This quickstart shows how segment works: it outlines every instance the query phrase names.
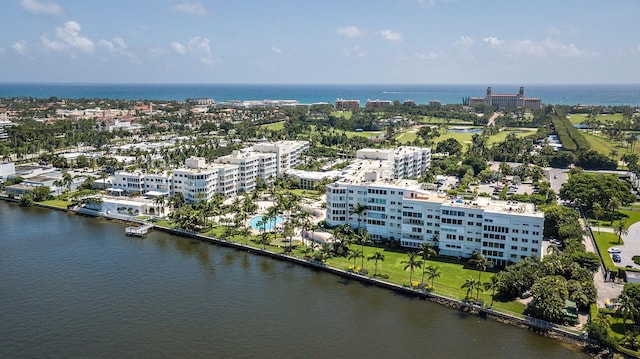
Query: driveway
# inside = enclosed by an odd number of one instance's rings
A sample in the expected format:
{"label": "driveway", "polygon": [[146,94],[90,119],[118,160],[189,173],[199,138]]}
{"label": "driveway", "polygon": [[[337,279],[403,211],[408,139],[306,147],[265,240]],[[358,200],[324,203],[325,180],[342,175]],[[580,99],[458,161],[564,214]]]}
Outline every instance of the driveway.
{"label": "driveway", "polygon": [[640,256],[640,222],[636,222],[629,227],[627,236],[623,236],[624,245],[615,245],[621,249],[620,258],[621,256],[621,262],[615,264],[620,267],[625,267],[629,265],[636,269],[640,269],[640,265],[635,264],[631,258],[636,255]]}

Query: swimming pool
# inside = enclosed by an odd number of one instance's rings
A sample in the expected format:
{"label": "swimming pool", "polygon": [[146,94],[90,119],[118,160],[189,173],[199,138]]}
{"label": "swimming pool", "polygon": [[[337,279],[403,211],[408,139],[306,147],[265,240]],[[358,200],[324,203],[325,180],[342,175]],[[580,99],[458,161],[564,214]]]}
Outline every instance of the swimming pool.
{"label": "swimming pool", "polygon": [[261,225],[257,224],[262,220],[263,216],[258,216],[251,219],[250,222],[251,227],[257,230],[263,230],[267,231],[271,230],[278,224],[284,221],[284,218],[279,216],[273,218],[265,223]]}

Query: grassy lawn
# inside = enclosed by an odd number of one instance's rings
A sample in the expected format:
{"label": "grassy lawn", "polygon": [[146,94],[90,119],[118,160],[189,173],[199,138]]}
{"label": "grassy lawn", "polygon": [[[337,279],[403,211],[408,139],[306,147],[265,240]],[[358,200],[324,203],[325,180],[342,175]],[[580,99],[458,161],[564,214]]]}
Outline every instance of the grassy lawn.
{"label": "grassy lawn", "polygon": [[[434,280],[434,292],[454,299],[463,300],[466,294],[466,289],[461,288],[467,278],[477,278],[479,272],[473,267],[464,262],[458,262],[454,259],[437,257],[426,261],[426,266],[431,265],[440,268],[441,276]],[[393,249],[380,246],[364,246],[365,257],[364,266],[368,271],[369,277],[374,275],[374,262],[365,259],[379,250],[385,257],[384,261],[378,262],[378,274],[388,276],[387,281],[402,285],[409,285],[409,271],[405,271],[403,261],[407,260],[407,252],[402,249]],[[506,302],[495,301],[493,307],[494,309],[522,315],[526,305],[516,301]],[[325,261],[327,265],[335,268],[346,269],[353,265],[353,260],[349,260],[345,257],[333,257]],[[259,236],[252,235],[247,238],[238,235],[234,235],[225,239],[235,242],[250,245],[257,248],[263,248],[255,242]],[[221,225],[200,234],[221,238],[225,235],[225,228]],[[266,246],[266,249],[281,254],[286,244],[278,242]],[[297,245],[291,254],[299,258],[304,258],[304,245]],[[491,301],[491,292],[480,293],[480,299],[488,305]],[[417,268],[413,273],[412,282],[420,282],[422,270]],[[481,282],[487,282],[492,273],[488,271],[481,274]],[[161,220],[155,223],[169,227],[173,227],[170,221]],[[351,245],[353,249],[360,250],[360,245]],[[356,261],[356,266],[362,265],[359,257]],[[427,276],[425,274],[425,283],[430,284]]]}
{"label": "grassy lawn", "polygon": [[378,136],[384,132],[382,131],[358,131],[360,132],[352,131],[345,131],[346,136],[349,138],[356,137],[354,136],[359,136],[367,138],[374,136]]}
{"label": "grassy lawn", "polygon": [[622,241],[618,243],[618,238],[615,234],[607,232],[602,232],[598,233],[597,230],[593,232],[596,243],[600,254],[603,259],[606,268],[610,271],[617,271],[617,268],[613,262],[608,252],[607,253],[608,248],[616,246],[625,243]]}
{"label": "grassy lawn", "polygon": [[[434,280],[434,292],[461,300],[466,296],[466,289],[461,288],[467,278],[477,278],[478,271],[462,262],[458,263],[454,260],[450,260],[446,258],[437,258],[433,260],[426,260],[426,266],[439,267],[442,275]],[[366,257],[371,256],[374,252],[379,251],[385,256],[384,261],[378,263],[378,274],[389,275],[388,281],[403,285],[409,285],[409,271],[405,271],[403,262],[408,258],[405,250],[396,250],[382,247],[364,246],[365,257],[364,266],[369,272],[369,276],[373,275],[375,265],[373,261],[367,261]],[[494,302],[494,308],[500,309],[521,314],[524,309],[524,304],[517,302]],[[327,264],[334,267],[345,269],[353,265],[353,261],[343,257],[335,257],[328,260]],[[422,270],[417,268],[413,273],[412,282],[421,281]],[[491,301],[491,293],[480,293],[480,298],[488,305]],[[482,273],[481,279],[483,282],[489,279],[492,273]],[[356,259],[356,265],[361,266],[361,259]],[[352,245],[352,249],[360,249],[360,245]],[[431,283],[425,274],[425,283]]]}
{"label": "grassy lawn", "polygon": [[350,119],[352,116],[352,112],[350,111],[332,111],[331,114],[332,116],[339,117],[346,119]]}
{"label": "grassy lawn", "polygon": [[46,205],[52,206],[65,209],[73,202],[64,200],[56,199],[52,199],[54,200],[50,200],[39,202],[40,203]]}
{"label": "grassy lawn", "polygon": [[290,191],[293,193],[301,197],[307,198],[311,199],[316,200],[320,199],[320,194],[315,190],[297,189]]}
{"label": "grassy lawn", "polygon": [[279,122],[262,125],[261,126],[275,131],[282,130],[284,127],[285,121],[283,121]]}
{"label": "grassy lawn", "polygon": [[623,147],[618,144],[620,143],[615,143],[603,137],[592,134],[587,131],[580,131],[585,137],[590,147],[594,150],[606,156],[608,156],[614,149],[620,155],[627,150]]}
{"label": "grassy lawn", "polygon": [[510,133],[515,133],[517,137],[522,138],[535,133],[538,129],[528,128],[507,128],[494,135],[489,137],[488,142],[489,145],[494,143],[503,142]]}
{"label": "grassy lawn", "polygon": [[597,220],[589,218],[592,228],[598,228],[598,226],[602,227],[613,228],[623,219],[625,220],[625,227],[628,228],[633,224],[640,221],[640,211],[636,210],[618,210],[617,215],[618,219],[615,219],[611,225],[611,221],[603,219]]}
{"label": "grassy lawn", "polygon": [[422,116],[418,121],[422,124],[436,124],[459,125],[463,125],[468,126],[473,125],[473,122],[454,119],[449,119],[436,117],[426,116]]}
{"label": "grassy lawn", "polygon": [[405,144],[413,142],[417,137],[417,135],[415,131],[411,130],[406,132],[405,132],[397,136],[396,137],[396,141],[397,141],[402,144]]}

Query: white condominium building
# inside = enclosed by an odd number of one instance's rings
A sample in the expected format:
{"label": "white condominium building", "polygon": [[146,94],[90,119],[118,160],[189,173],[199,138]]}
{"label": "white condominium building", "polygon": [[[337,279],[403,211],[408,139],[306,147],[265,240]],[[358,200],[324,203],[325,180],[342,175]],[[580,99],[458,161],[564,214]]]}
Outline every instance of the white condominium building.
{"label": "white condominium building", "polygon": [[235,151],[229,155],[217,158],[216,162],[220,163],[238,165],[238,175],[237,190],[247,192],[254,190],[256,186],[256,178],[260,177],[266,182],[272,181],[276,174],[276,155],[273,153],[264,153],[251,151],[250,149],[244,149]]}
{"label": "white condominium building", "polygon": [[292,169],[300,163],[300,158],[302,153],[309,148],[309,141],[278,141],[274,142],[257,144],[252,147],[253,151],[265,153],[272,153],[276,155],[276,176],[282,176],[288,169]]}
{"label": "white condominium building", "polygon": [[401,146],[395,149],[361,149],[356,152],[356,158],[373,160],[388,161],[393,165],[395,178],[400,178],[419,177],[426,169],[430,167],[431,159],[431,149],[411,146]]}
{"label": "white condominium building", "polygon": [[172,178],[173,189],[172,193],[182,193],[185,199],[189,203],[195,203],[201,201],[207,201],[211,199],[215,193],[219,193],[228,196],[237,194],[236,185],[238,177],[238,166],[229,164],[207,164],[204,158],[190,158],[185,161],[185,168],[178,169],[174,170]]}
{"label": "white condominium building", "polygon": [[[449,198],[443,193],[430,192],[422,189],[420,183],[410,180],[373,179],[377,177],[369,174],[369,180],[356,181],[352,178],[330,184],[327,189],[327,204],[326,223],[333,226],[349,223],[354,228],[366,229],[373,240],[389,239],[399,241],[403,247],[416,247],[425,242],[438,245],[442,255],[468,257],[479,251],[496,264],[504,264],[517,261],[529,256],[541,257],[541,248],[544,219],[543,213],[536,210],[533,204],[490,200],[486,197],[471,201]],[[362,216],[350,213],[359,202],[367,208]]]}
{"label": "white condominium building", "polygon": [[127,193],[136,193],[144,194],[150,191],[157,191],[169,193],[171,190],[171,177],[167,172],[153,173],[145,173],[138,171],[133,172],[121,171],[117,171],[114,175],[114,180],[111,188],[121,190]]}

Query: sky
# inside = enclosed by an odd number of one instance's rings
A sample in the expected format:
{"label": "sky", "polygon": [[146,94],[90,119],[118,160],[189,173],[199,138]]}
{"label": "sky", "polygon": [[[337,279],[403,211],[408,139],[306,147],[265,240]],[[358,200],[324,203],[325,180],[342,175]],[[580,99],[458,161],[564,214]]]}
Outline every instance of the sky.
{"label": "sky", "polygon": [[640,83],[640,0],[526,0],[235,0],[231,1],[183,0],[2,0],[0,18],[0,82],[127,83],[358,84],[595,84]]}

